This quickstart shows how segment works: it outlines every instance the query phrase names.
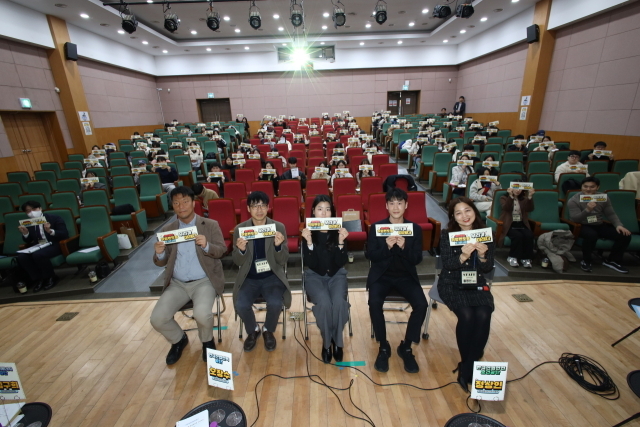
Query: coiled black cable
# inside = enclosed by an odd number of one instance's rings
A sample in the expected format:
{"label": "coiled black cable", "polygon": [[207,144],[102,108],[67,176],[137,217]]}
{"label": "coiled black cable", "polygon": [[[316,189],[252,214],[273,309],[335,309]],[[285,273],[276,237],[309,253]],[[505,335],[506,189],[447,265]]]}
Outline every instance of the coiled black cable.
{"label": "coiled black cable", "polygon": [[590,392],[608,400],[617,400],[620,396],[619,391],[616,385],[605,369],[596,361],[584,355],[568,353],[563,353],[558,362],[570,378],[571,378],[584,389]]}

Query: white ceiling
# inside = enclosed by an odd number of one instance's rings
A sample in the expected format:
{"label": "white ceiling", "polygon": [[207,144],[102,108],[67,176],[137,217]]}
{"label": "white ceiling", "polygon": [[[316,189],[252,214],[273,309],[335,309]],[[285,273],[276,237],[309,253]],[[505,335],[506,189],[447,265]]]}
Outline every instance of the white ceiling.
{"label": "white ceiling", "polygon": [[[249,1],[216,2],[214,5],[222,17],[228,16],[230,21],[222,21],[220,32],[209,31],[204,20],[208,4],[180,4],[179,0],[172,4],[172,10],[180,17],[181,23],[178,32],[171,34],[163,28],[162,6],[158,4],[130,6],[140,22],[135,34],[119,34],[121,20],[117,11],[98,0],[10,0],[13,2],[46,14],[57,16],[78,27],[155,56],[172,55],[183,55],[256,51],[274,51],[276,46],[292,42],[294,28],[289,19],[289,0],[259,0],[255,2],[261,11],[262,29],[257,31],[248,26]],[[436,0],[388,0],[388,21],[379,26],[371,16],[377,0],[343,0],[347,14],[347,21],[344,27],[333,28],[331,17],[323,17],[324,12],[332,13],[331,0],[306,0],[304,4],[307,41],[314,44],[323,43],[343,48],[374,47],[396,46],[400,40],[403,46],[434,45],[453,44],[461,43],[534,5],[537,0],[478,0],[474,1],[475,13],[470,19],[449,18],[445,21],[431,17],[433,7],[440,2]],[[80,17],[81,12],[90,15],[87,19]],[[421,13],[424,8],[430,10],[425,14]],[[274,19],[273,14],[279,14],[279,19]],[[63,9],[55,4],[65,4]],[[366,28],[366,23],[371,23],[371,28]],[[483,17],[488,19],[484,22],[479,21]],[[193,29],[197,34],[190,34]]]}

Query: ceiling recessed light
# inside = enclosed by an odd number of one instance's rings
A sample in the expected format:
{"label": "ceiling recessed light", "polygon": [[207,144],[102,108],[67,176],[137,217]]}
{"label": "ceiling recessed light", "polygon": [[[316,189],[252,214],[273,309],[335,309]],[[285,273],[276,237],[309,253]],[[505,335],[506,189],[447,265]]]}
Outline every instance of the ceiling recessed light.
{"label": "ceiling recessed light", "polygon": [[404,14],[407,12],[405,11],[398,11],[398,14]]}
{"label": "ceiling recessed light", "polygon": [[148,43],[148,41],[142,41],[142,44],[147,45]]}
{"label": "ceiling recessed light", "polygon": [[234,31],[237,33],[241,32],[240,31],[240,29],[236,28]]}
{"label": "ceiling recessed light", "polygon": [[360,46],[363,46],[365,43],[364,42],[360,42]]}
{"label": "ceiling recessed light", "polygon": [[395,25],[393,24],[389,24],[389,27],[393,27]]}
{"label": "ceiling recessed light", "polygon": [[245,46],[244,48],[245,50],[249,50],[251,48],[249,46]]}
{"label": "ceiling recessed light", "polygon": [[366,28],[370,28],[371,26],[370,22],[369,24],[368,22],[365,26]]}
{"label": "ceiling recessed light", "polygon": [[483,17],[479,20],[482,22],[488,21],[487,20],[488,18],[487,17]]}
{"label": "ceiling recessed light", "polygon": [[121,34],[125,34],[125,31],[123,30],[118,30],[118,33]]}
{"label": "ceiling recessed light", "polygon": [[57,3],[59,4],[55,4],[55,7],[64,8],[68,7],[67,6],[66,4]]}
{"label": "ceiling recessed light", "polygon": [[328,27],[325,25],[323,25],[322,28],[322,30],[326,30]]}
{"label": "ceiling recessed light", "polygon": [[183,50],[186,52],[187,52],[191,51],[188,49]]}
{"label": "ceiling recessed light", "polygon": [[378,42],[379,46],[380,45],[384,44],[384,42]]}
{"label": "ceiling recessed light", "polygon": [[155,1],[153,0],[147,0],[147,3],[152,3]]}
{"label": "ceiling recessed light", "polygon": [[287,46],[287,43],[282,43],[282,46]]}
{"label": "ceiling recessed light", "polygon": [[446,43],[449,41],[446,39],[442,41],[444,42],[442,43]]}
{"label": "ceiling recessed light", "polygon": [[412,27],[416,24],[414,22],[410,22],[408,25],[411,27]]}
{"label": "ceiling recessed light", "polygon": [[514,3],[516,3],[520,0],[511,0],[513,4]]}
{"label": "ceiling recessed light", "polygon": [[81,13],[80,16],[85,19],[88,19],[89,17],[89,15],[85,13]]}
{"label": "ceiling recessed light", "polygon": [[323,15],[323,17],[327,18],[328,17],[331,15],[327,12],[324,12]]}
{"label": "ceiling recessed light", "polygon": [[225,16],[222,18],[226,21],[229,21],[230,19],[230,17],[229,16]]}
{"label": "ceiling recessed light", "polygon": [[151,48],[156,49],[160,48],[158,47],[160,46],[154,46]]}
{"label": "ceiling recessed light", "polygon": [[323,45],[326,43],[324,42],[319,43],[322,45]]}
{"label": "ceiling recessed light", "polygon": [[402,44],[403,42],[404,41],[400,40],[396,43],[398,44]]}
{"label": "ceiling recessed light", "polygon": [[206,48],[206,51],[210,52],[211,50],[211,48]]}
{"label": "ceiling recessed light", "polygon": [[228,51],[231,50],[231,48],[227,48],[229,47],[226,48],[224,49]]}
{"label": "ceiling recessed light", "polygon": [[278,14],[274,14],[273,17],[275,19],[279,19],[280,16]]}
{"label": "ceiling recessed light", "polygon": [[196,35],[197,33],[197,31],[195,30],[191,30],[191,34]]}
{"label": "ceiling recessed light", "polygon": [[499,8],[498,9],[494,9],[493,12],[498,13],[503,11],[503,9]]}
{"label": "ceiling recessed light", "polygon": [[166,50],[161,51],[165,54],[169,52]]}
{"label": "ceiling recessed light", "polygon": [[279,27],[278,30],[279,31],[284,31],[284,28],[283,27]]}
{"label": "ceiling recessed light", "polygon": [[425,14],[429,12],[429,10],[430,9],[426,8],[422,10],[422,13]]}
{"label": "ceiling recessed light", "polygon": [[155,24],[159,24],[160,22],[156,20],[152,21],[151,22]]}
{"label": "ceiling recessed light", "polygon": [[466,29],[465,31],[464,29],[459,32],[462,34],[466,33]]}
{"label": "ceiling recessed light", "polygon": [[108,27],[111,25],[106,23],[101,23],[100,26],[107,27]]}
{"label": "ceiling recessed light", "polygon": [[139,37],[135,36],[131,36],[130,39],[136,39]]}

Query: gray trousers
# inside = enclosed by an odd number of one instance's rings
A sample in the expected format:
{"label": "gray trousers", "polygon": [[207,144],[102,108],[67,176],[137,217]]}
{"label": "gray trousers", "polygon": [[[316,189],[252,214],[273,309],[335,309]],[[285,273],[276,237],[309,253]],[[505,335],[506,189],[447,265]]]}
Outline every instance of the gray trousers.
{"label": "gray trousers", "polygon": [[261,295],[265,299],[267,307],[264,326],[268,332],[275,332],[278,322],[279,317],[283,304],[283,297],[286,287],[282,281],[274,274],[265,279],[259,280],[254,280],[247,277],[239,289],[234,308],[244,323],[247,334],[251,334],[256,330],[257,324],[253,307],[254,301]]}
{"label": "gray trousers", "polygon": [[174,318],[175,313],[188,302],[193,300],[193,315],[198,327],[199,338],[203,342],[213,341],[213,331],[214,321],[212,311],[216,295],[216,291],[207,277],[199,280],[187,283],[172,278],[170,284],[164,291],[153,310],[150,319],[153,328],[160,333],[172,344],[179,342],[184,332]]}
{"label": "gray trousers", "polygon": [[305,269],[304,273],[305,279],[305,290],[310,301],[314,304],[312,308],[313,313],[316,319],[316,323],[321,332],[324,348],[329,348],[332,340],[339,347],[344,347],[343,342],[343,329],[349,318],[349,311],[350,305],[347,301],[347,294],[348,290],[347,279],[347,270],[341,267],[334,276],[327,275],[321,276],[310,269]]}

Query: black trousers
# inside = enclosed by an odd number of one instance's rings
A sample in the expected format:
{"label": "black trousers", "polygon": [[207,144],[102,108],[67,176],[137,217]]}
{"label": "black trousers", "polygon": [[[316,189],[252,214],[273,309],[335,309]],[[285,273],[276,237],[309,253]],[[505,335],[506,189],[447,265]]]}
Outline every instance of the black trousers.
{"label": "black trousers", "polygon": [[510,228],[506,235],[511,238],[511,242],[509,256],[520,260],[525,259],[530,260],[533,258],[534,240],[534,236],[532,231],[526,228],[518,229]]}
{"label": "black trousers", "polygon": [[424,292],[420,285],[409,277],[400,277],[382,276],[379,280],[371,284],[369,288],[369,311],[376,339],[383,345],[387,340],[386,333],[386,327],[383,306],[385,298],[394,290],[407,300],[412,307],[412,311],[408,322],[404,342],[420,343],[420,333],[421,327],[425,319],[428,305]]}
{"label": "black trousers", "polygon": [[461,358],[461,369],[462,375],[469,383],[472,379],[474,361],[478,361],[482,355],[489,337],[492,309],[490,306],[469,306],[453,310],[458,319],[456,330],[456,338]]}
{"label": "black trousers", "polygon": [[17,258],[18,264],[28,275],[30,280],[34,282],[40,280],[45,280],[54,275],[54,271],[50,259],[62,254],[59,243],[55,243],[30,254],[24,254],[20,253]]}
{"label": "black trousers", "polygon": [[606,223],[599,225],[582,225],[580,236],[583,240],[582,244],[583,260],[588,263],[591,263],[592,253],[596,246],[597,240],[601,238],[615,241],[608,259],[621,265],[624,253],[631,240],[631,236],[626,236],[617,232],[613,225]]}

